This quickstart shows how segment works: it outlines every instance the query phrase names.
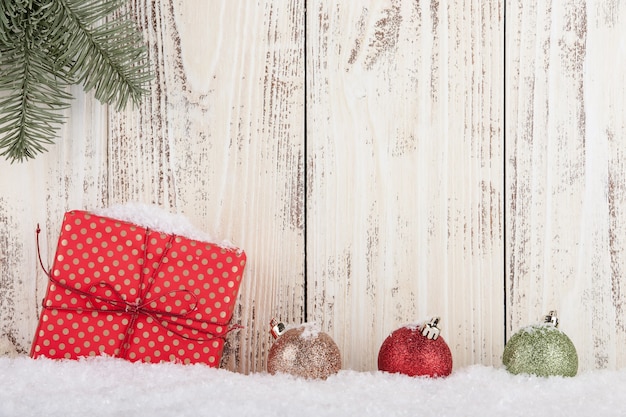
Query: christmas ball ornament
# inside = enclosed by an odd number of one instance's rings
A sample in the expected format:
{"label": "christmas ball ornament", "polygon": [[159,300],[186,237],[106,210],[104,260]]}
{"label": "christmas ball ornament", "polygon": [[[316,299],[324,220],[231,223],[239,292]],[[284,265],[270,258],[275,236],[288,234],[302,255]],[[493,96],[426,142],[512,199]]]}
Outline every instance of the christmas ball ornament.
{"label": "christmas ball ornament", "polygon": [[411,376],[446,377],[452,372],[453,361],[451,352],[443,337],[439,336],[440,330],[437,326],[440,318],[436,317],[426,323],[404,326],[392,332],[381,345],[378,358],[378,369],[382,371],[405,374]]}
{"label": "christmas ball ornament", "polygon": [[544,323],[528,326],[520,330],[512,336],[506,345],[503,354],[503,364],[510,373],[517,374],[529,374],[539,376],[575,376],[578,369],[578,356],[574,345],[567,335],[557,328],[558,322],[555,311],[551,311],[546,317]]}
{"label": "christmas ball ornament", "polygon": [[270,374],[285,373],[309,379],[325,379],[341,370],[341,355],[338,347],[331,337],[311,324],[306,324],[289,329],[272,319],[271,325],[271,333],[276,340],[270,349],[268,356],[267,369]]}

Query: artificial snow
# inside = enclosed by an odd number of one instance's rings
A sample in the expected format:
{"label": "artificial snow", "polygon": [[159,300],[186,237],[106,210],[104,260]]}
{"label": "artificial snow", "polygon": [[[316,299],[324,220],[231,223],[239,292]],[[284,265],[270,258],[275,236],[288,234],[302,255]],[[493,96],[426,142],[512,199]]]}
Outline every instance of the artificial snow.
{"label": "artificial snow", "polygon": [[106,357],[89,358],[80,361],[0,357],[0,416],[61,416],[65,417],[132,416],[168,417],[271,416],[339,416],[343,417],[396,416],[427,417],[460,416],[538,417],[542,416],[593,417],[626,415],[626,370],[584,372],[573,378],[554,377],[544,378],[525,375],[512,375],[502,368],[475,365],[456,370],[447,378],[410,377],[376,371],[362,372],[343,370],[325,380],[306,380],[287,375],[272,375],[262,372],[246,375],[200,365],[132,363],[121,359]]}
{"label": "artificial snow", "polygon": [[532,334],[539,330],[546,331],[556,331],[560,333],[564,333],[562,331],[552,324],[550,323],[537,323],[539,324],[530,325],[522,328],[517,332],[524,332],[530,334]]}
{"label": "artificial snow", "polygon": [[321,331],[320,327],[314,322],[308,322],[295,327],[303,328],[303,330],[301,334],[300,333],[300,338],[305,339],[316,339]]}
{"label": "artificial snow", "polygon": [[106,208],[101,208],[90,210],[90,212],[99,216],[106,217],[131,223],[139,226],[146,227],[156,231],[180,236],[199,241],[205,242],[214,243],[224,248],[236,248],[230,241],[216,239],[210,234],[204,231],[197,229],[184,215],[180,214],[172,213],[158,206],[140,203],[131,203],[113,205]]}

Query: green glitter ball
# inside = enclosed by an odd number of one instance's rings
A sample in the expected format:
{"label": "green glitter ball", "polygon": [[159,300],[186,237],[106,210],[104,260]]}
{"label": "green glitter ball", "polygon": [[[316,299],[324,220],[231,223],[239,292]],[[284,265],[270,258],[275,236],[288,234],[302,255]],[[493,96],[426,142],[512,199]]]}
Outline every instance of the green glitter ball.
{"label": "green glitter ball", "polygon": [[574,345],[567,335],[554,326],[546,324],[527,326],[514,334],[506,345],[503,354],[503,363],[507,370],[514,374],[530,374],[538,376],[566,376],[571,377],[576,375],[578,368],[578,356]]}

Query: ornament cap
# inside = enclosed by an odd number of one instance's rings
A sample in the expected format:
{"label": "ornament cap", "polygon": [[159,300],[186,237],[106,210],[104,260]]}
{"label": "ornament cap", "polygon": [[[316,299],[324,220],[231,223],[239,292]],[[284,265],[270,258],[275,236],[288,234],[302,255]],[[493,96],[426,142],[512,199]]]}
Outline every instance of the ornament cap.
{"label": "ornament cap", "polygon": [[274,338],[275,339],[276,339],[285,333],[286,329],[285,325],[281,322],[278,322],[274,317],[270,322],[270,332]]}
{"label": "ornament cap", "polygon": [[421,334],[431,340],[435,340],[439,337],[440,333],[440,329],[438,326],[440,319],[439,317],[435,316],[427,323],[424,323],[420,328]]}
{"label": "ornament cap", "polygon": [[553,325],[554,327],[558,327],[559,321],[557,315],[557,311],[555,310],[551,310],[544,318],[544,323]]}

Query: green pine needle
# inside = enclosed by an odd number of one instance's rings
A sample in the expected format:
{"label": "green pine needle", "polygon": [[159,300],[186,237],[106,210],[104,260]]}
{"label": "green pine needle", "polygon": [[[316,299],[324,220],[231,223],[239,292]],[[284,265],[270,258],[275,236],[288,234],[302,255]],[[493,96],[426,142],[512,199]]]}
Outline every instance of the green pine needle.
{"label": "green pine needle", "polygon": [[1,155],[12,162],[29,159],[46,150],[46,146],[53,143],[58,127],[64,120],[62,110],[68,107],[72,98],[68,93],[68,85],[80,83],[86,91],[94,91],[95,98],[104,103],[113,105],[119,110],[125,108],[129,100],[137,105],[147,92],[146,85],[151,79],[147,59],[147,52],[140,33],[129,17],[116,15],[124,0],[0,0],[0,145]]}

